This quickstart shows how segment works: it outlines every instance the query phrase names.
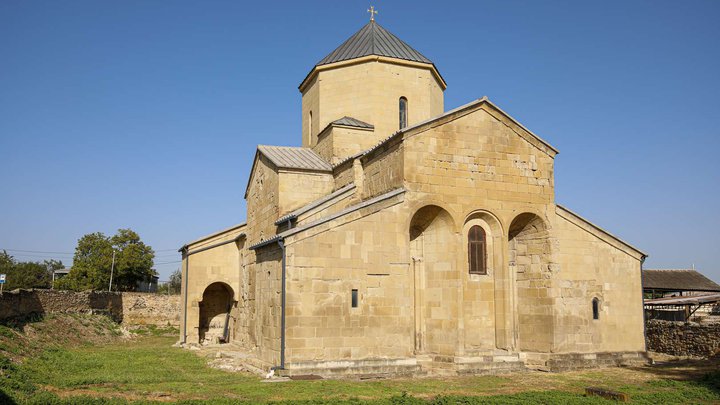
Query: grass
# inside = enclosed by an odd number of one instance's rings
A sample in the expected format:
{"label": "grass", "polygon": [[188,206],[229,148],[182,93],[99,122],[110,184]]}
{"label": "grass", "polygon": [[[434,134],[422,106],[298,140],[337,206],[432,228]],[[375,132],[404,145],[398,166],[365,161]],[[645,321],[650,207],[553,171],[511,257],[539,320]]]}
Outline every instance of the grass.
{"label": "grass", "polygon": [[505,376],[472,376],[468,377],[352,381],[330,380],[266,383],[254,375],[226,372],[208,368],[204,359],[192,352],[170,347],[177,338],[148,335],[132,341],[107,345],[84,346],[71,349],[51,349],[25,363],[21,369],[34,385],[69,401],[76,396],[124,401],[176,400],[180,401],[221,403],[284,401],[296,403],[477,404],[537,403],[608,403],[602,399],[582,397],[583,387],[599,385],[630,394],[634,403],[707,403],[720,402],[720,374],[708,375],[705,380],[678,381],[658,378],[651,373],[625,369],[609,369],[560,374],[524,373]]}
{"label": "grass", "polygon": [[[0,356],[0,403],[95,404],[136,402],[141,403],[176,401],[187,404],[204,403],[222,404],[271,402],[301,404],[551,404],[558,403],[607,404],[608,400],[583,397],[584,387],[598,386],[630,394],[633,403],[648,404],[720,403],[720,374],[715,363],[684,363],[635,369],[617,368],[558,374],[534,372],[497,376],[475,376],[444,378],[398,379],[360,381],[338,380],[294,381],[275,383],[264,382],[255,375],[226,372],[207,367],[205,359],[190,351],[171,347],[177,337],[163,335],[169,331],[163,328],[145,328],[141,336],[131,340],[114,340],[106,344],[88,344],[50,347],[27,358],[19,365]],[[97,324],[93,322],[88,329],[92,334]],[[20,335],[16,330],[10,330],[13,335]]]}
{"label": "grass", "polygon": [[143,326],[133,327],[131,330],[134,334],[146,336],[146,335],[155,336],[177,336],[180,332],[179,328],[172,326],[141,325]]}

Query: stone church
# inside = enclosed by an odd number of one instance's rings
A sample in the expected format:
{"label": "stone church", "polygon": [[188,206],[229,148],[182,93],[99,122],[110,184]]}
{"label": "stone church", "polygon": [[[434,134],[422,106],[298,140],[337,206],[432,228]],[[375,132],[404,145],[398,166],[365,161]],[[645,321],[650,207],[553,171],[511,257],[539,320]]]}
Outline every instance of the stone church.
{"label": "stone church", "polygon": [[447,84],[434,62],[372,20],[311,68],[300,84],[302,116],[301,147],[258,145],[246,187],[247,221],[184,245],[181,340],[185,345],[225,343],[248,354],[248,362],[264,370],[274,369],[288,375],[475,373],[530,367],[549,370],[640,362],[645,358],[641,274],[644,253],[554,201],[554,158],[559,151],[485,97],[446,111],[442,96]]}

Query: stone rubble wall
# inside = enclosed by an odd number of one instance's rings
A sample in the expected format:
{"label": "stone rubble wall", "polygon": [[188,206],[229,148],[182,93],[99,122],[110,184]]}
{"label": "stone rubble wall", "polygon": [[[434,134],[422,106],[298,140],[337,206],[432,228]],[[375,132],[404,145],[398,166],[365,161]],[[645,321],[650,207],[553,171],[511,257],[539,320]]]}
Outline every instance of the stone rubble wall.
{"label": "stone rubble wall", "polygon": [[658,320],[649,320],[646,325],[647,350],[657,352],[680,356],[686,356],[709,357],[720,354],[720,324],[716,323],[712,324],[702,324],[666,321]]}
{"label": "stone rubble wall", "polygon": [[180,315],[179,296],[172,296],[144,293],[125,293],[94,291],[74,292],[68,291],[33,289],[19,289],[0,294],[0,321],[25,318],[35,315],[42,315],[54,313],[75,313],[106,314],[118,322],[128,325],[140,325],[151,324],[159,326],[178,326]]}
{"label": "stone rubble wall", "polygon": [[180,295],[167,295],[146,293],[128,292],[124,292],[122,295],[123,324],[130,325],[145,325],[168,326],[180,327]]}

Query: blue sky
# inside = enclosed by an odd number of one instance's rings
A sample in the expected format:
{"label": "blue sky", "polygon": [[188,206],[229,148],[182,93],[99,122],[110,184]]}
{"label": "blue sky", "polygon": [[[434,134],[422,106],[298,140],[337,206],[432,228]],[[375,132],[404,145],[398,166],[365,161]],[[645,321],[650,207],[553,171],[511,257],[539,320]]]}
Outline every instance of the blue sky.
{"label": "blue sky", "polygon": [[[78,238],[88,232],[114,233],[117,228],[130,227],[157,251],[161,280],[178,266],[176,249],[188,241],[245,220],[243,193],[256,144],[300,145],[300,94],[296,88],[314,64],[367,22],[368,1],[338,1],[249,3],[233,1],[121,1],[0,1],[0,248],[58,253],[11,252],[20,260],[62,259],[68,264]],[[720,283],[720,263],[714,256],[719,247],[720,131],[717,126],[720,108],[720,1],[472,1],[442,2],[393,0],[372,2],[380,10],[376,21],[434,61],[448,83],[444,104],[448,110],[484,95],[560,150],[556,160],[556,201],[650,254],[645,268],[697,268]]]}

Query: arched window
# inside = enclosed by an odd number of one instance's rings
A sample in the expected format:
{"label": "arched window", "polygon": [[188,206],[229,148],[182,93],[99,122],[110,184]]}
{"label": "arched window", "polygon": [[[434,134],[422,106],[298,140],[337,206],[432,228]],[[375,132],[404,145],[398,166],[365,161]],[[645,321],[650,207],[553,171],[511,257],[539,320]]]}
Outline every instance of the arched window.
{"label": "arched window", "polygon": [[487,256],[486,249],[486,235],[484,230],[481,226],[475,225],[470,228],[468,235],[468,248],[469,270],[469,274],[487,274],[486,257]]}
{"label": "arched window", "polygon": [[403,129],[403,128],[407,127],[408,117],[408,102],[406,98],[402,96],[399,100],[399,129]]}
{"label": "arched window", "polygon": [[312,146],[312,121],[313,116],[312,115],[312,111],[310,111],[308,117],[308,138],[307,142],[308,146]]}
{"label": "arched window", "polygon": [[597,298],[593,298],[592,303],[593,318],[594,320],[598,320],[599,318],[599,309],[600,311],[599,304],[599,299]]}

